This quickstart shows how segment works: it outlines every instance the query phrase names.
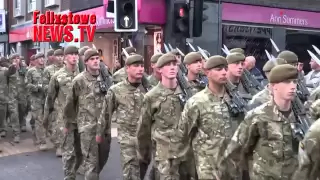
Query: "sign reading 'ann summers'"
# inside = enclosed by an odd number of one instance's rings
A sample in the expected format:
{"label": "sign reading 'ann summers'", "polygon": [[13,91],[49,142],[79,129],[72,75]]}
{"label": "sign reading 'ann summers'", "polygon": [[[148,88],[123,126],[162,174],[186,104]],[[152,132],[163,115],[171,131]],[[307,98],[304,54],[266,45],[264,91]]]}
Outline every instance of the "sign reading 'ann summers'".
{"label": "sign reading 'ann summers'", "polygon": [[244,5],[228,3],[222,3],[222,20],[227,21],[243,22],[268,24],[288,26],[299,27],[316,28],[320,28],[320,23],[319,16],[320,18],[320,13],[312,12],[301,11],[282,9],[272,8],[257,6]]}

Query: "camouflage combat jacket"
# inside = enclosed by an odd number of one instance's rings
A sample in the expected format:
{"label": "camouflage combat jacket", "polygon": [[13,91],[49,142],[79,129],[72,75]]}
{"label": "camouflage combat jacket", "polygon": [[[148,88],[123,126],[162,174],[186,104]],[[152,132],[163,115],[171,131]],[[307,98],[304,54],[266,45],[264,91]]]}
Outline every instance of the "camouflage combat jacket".
{"label": "camouflage combat jacket", "polygon": [[64,123],[66,128],[72,128],[76,124],[79,133],[84,132],[89,133],[94,136],[97,132],[97,124],[102,124],[98,122],[99,116],[102,110],[102,106],[103,100],[106,94],[101,92],[99,84],[103,81],[101,75],[96,77],[91,75],[88,71],[84,71],[76,76],[73,80],[71,85],[71,89],[67,95],[66,104],[63,111],[64,113]]}
{"label": "camouflage combat jacket", "polygon": [[60,70],[63,66],[58,66],[54,64],[52,64],[44,68],[44,76],[43,81],[45,92],[47,93],[50,80],[54,74]]}
{"label": "camouflage combat jacket", "polygon": [[155,143],[155,160],[166,160],[179,157],[181,155],[177,154],[182,152],[183,146],[180,142],[181,137],[178,137],[179,133],[177,133],[176,128],[178,124],[181,114],[182,110],[182,106],[179,98],[183,93],[180,87],[177,87],[174,91],[165,87],[160,83],[155,87],[145,95],[143,102],[140,119],[139,120],[137,133],[138,147],[138,152],[143,158],[150,153],[145,151],[152,149],[151,147],[153,147],[152,143]]}
{"label": "camouflage combat jacket", "polygon": [[45,104],[44,113],[44,119],[47,119],[50,113],[54,110],[58,112],[58,119],[62,119],[63,107],[64,107],[67,95],[71,90],[71,87],[72,81],[79,73],[78,69],[76,67],[76,71],[74,72],[69,71],[66,67],[63,67],[52,76],[48,87],[48,91]]}
{"label": "camouflage combat jacket", "polygon": [[153,75],[148,76],[148,80],[151,86],[154,87],[159,83],[159,80],[154,76],[156,75],[151,74]]}
{"label": "camouflage combat jacket", "polygon": [[[231,117],[226,102],[230,100],[230,98],[226,92],[222,97],[215,96],[207,86],[205,89],[196,94],[187,101],[178,127],[179,132],[183,134],[183,137],[189,138],[189,142],[191,141],[195,159],[199,179],[215,179],[214,171],[217,167],[218,163],[222,156],[235,131],[242,120],[242,115],[239,119]],[[185,144],[189,146],[190,142]],[[188,152],[186,148],[184,152]]]}
{"label": "camouflage combat jacket", "polygon": [[125,141],[129,143],[135,142],[137,140],[134,140],[136,136],[137,126],[139,120],[142,103],[144,95],[147,92],[141,84],[137,87],[132,86],[127,80],[121,82],[110,87],[107,94],[106,98],[104,99],[103,106],[99,122],[105,121],[102,126],[99,130],[102,135],[103,132],[107,132],[110,130],[105,130],[105,127],[110,127],[112,116],[113,114],[118,127],[118,141]]}
{"label": "camouflage combat jacket", "polygon": [[45,100],[45,91],[43,83],[43,78],[44,78],[43,74],[43,70],[42,68],[32,67],[28,72],[25,78],[25,83],[27,84],[27,88],[30,94],[30,99],[32,104],[34,105],[41,106],[41,107],[44,106]]}
{"label": "camouflage combat jacket", "polygon": [[270,179],[277,180],[290,180],[298,165],[297,154],[297,149],[294,148],[297,141],[293,138],[291,126],[291,123],[297,123],[293,112],[292,110],[287,118],[280,112],[275,104],[271,100],[253,110],[249,111],[244,121],[239,126],[225,152],[224,158],[229,166],[227,168],[231,175],[238,175],[239,169],[237,168],[249,169],[250,179],[257,179],[266,180]]}
{"label": "camouflage combat jacket", "polygon": [[9,102],[9,98],[8,96],[9,92],[8,83],[8,77],[16,72],[16,68],[13,66],[9,67],[9,68],[0,66],[0,104],[5,104]]}
{"label": "camouflage combat jacket", "polygon": [[127,76],[126,69],[127,68],[123,67],[117,71],[113,74],[112,79],[114,83],[115,84],[120,82],[124,80],[126,80]]}

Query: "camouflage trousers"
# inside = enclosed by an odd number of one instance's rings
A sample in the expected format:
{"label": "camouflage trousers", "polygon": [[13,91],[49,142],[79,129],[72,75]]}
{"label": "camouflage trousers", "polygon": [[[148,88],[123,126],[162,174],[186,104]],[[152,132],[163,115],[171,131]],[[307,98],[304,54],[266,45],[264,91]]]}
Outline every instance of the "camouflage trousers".
{"label": "camouflage trousers", "polygon": [[4,104],[0,103],[0,132],[5,132],[6,130],[6,123],[7,115],[6,117],[7,111],[7,104]]}
{"label": "camouflage trousers", "polygon": [[20,127],[26,127],[26,117],[28,113],[27,106],[27,101],[20,101],[18,104],[18,112]]}
{"label": "camouflage trousers", "polygon": [[17,101],[12,101],[8,103],[8,104],[1,107],[5,112],[4,115],[3,113],[5,119],[3,120],[4,126],[3,124],[3,128],[1,128],[1,131],[5,131],[6,133],[7,129],[5,128],[7,128],[5,124],[6,124],[6,121],[9,117],[10,121],[11,122],[9,122],[12,128],[13,132],[13,136],[19,136],[20,134],[20,125],[18,115],[18,106]]}
{"label": "camouflage trousers", "polygon": [[76,180],[76,172],[80,165],[82,161],[82,157],[80,141],[80,134],[79,134],[77,129],[73,129],[68,131],[64,136],[63,142],[61,142],[62,150],[62,157],[64,176],[64,180]]}
{"label": "camouflage trousers", "polygon": [[62,115],[58,115],[58,112],[54,110],[49,116],[48,119],[49,123],[48,124],[48,129],[50,137],[51,142],[54,144],[55,148],[61,148],[61,144],[64,138],[63,128],[63,124]]}
{"label": "camouflage trousers", "polygon": [[31,127],[33,123],[34,125],[33,134],[35,142],[36,145],[45,144],[46,144],[46,139],[45,130],[43,124],[43,105],[39,104],[39,102],[31,99],[31,122],[30,120]]}
{"label": "camouflage trousers", "polygon": [[120,155],[122,168],[123,176],[123,180],[140,180],[140,165],[139,160],[137,156],[137,150],[135,140],[126,138],[127,139],[123,138],[119,141],[120,149]]}
{"label": "camouflage trousers", "polygon": [[83,159],[84,174],[85,180],[99,180],[99,175],[102,170],[108,159],[110,148],[111,136],[105,137],[103,137],[101,144],[98,144],[95,139],[96,136],[95,133],[89,132],[82,132],[80,134],[81,148]]}

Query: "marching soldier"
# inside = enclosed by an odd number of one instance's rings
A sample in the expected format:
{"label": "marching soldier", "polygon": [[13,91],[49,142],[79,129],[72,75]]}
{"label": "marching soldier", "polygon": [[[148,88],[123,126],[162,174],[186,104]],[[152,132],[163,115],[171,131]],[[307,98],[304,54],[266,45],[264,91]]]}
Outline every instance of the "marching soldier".
{"label": "marching soldier", "polygon": [[230,97],[226,91],[225,85],[227,81],[227,66],[228,66],[226,58],[219,56],[212,56],[205,63],[204,68],[209,81],[208,86],[203,90],[197,93],[187,101],[178,126],[178,130],[184,135],[182,137],[189,139],[188,142],[192,142],[190,148],[190,143],[185,143],[186,147],[184,152],[188,152],[188,149],[192,148],[194,153],[192,154],[195,158],[197,172],[199,180],[216,179],[217,177],[217,173],[215,167],[218,167],[218,163],[224,152],[228,143],[229,143],[234,132],[242,120],[242,116],[237,117],[233,117],[229,112],[228,106],[226,102],[230,100]]}
{"label": "marching soldier", "polygon": [[43,85],[43,79],[44,57],[45,57],[43,53],[37,53],[35,56],[35,60],[33,61],[35,66],[28,71],[25,81],[27,85],[27,88],[30,94],[31,114],[32,115],[31,124],[34,124],[33,134],[35,139],[35,144],[39,146],[39,149],[43,151],[47,149],[45,131],[43,125],[43,114],[45,99],[45,88]]}
{"label": "marching soldier", "polygon": [[[65,104],[66,95],[69,91],[71,87],[70,87],[72,80],[79,72],[77,68],[78,55],[77,48],[73,46],[69,46],[65,48],[65,52],[61,49],[55,50],[54,54],[59,62],[63,62],[63,59],[65,59],[66,66],[62,68],[58,71],[50,78],[50,82],[48,88],[48,93],[46,99],[44,111],[44,125],[47,129],[49,123],[52,123],[52,137],[54,144],[56,148],[56,154],[58,158],[62,156],[61,146],[63,139],[63,128],[64,126],[62,117],[64,116],[62,111]],[[55,117],[53,122],[53,118],[49,117]]]}
{"label": "marching soldier", "polygon": [[54,59],[54,50],[53,49],[49,49],[46,55],[47,59],[45,65],[45,66],[49,66],[53,64],[55,64]]}
{"label": "marching soldier", "polygon": [[[114,84],[115,84],[124,80],[127,78],[125,67],[122,67],[122,68],[115,72],[112,77]],[[126,50],[125,51],[130,55],[136,53],[136,49],[132,47],[128,47],[124,49]],[[125,56],[124,52],[121,53],[123,61],[125,62],[127,57]]]}
{"label": "marching soldier", "polygon": [[319,170],[320,168],[320,157],[319,153],[320,145],[320,133],[319,131],[320,127],[320,123],[319,119],[313,123],[306,134],[302,142],[300,142],[298,158],[299,162],[299,165],[295,172],[293,177],[292,180],[316,180],[320,178]]}
{"label": "marching soldier", "polygon": [[150,85],[154,87],[155,86],[159,83],[161,76],[160,72],[159,74],[159,70],[160,69],[156,68],[156,64],[158,60],[163,54],[161,53],[158,53],[154,54],[151,58],[150,63],[151,61],[151,68],[153,69],[153,73],[148,77],[148,82],[149,80]]}
{"label": "marching soldier", "polygon": [[155,163],[154,165],[158,174],[159,179],[164,179],[179,180],[179,168],[181,164],[181,160],[178,154],[182,149],[182,145],[179,141],[175,128],[180,118],[181,112],[183,108],[181,101],[184,101],[180,98],[183,94],[183,92],[179,86],[177,81],[178,65],[178,61],[172,53],[167,53],[159,58],[156,66],[161,74],[161,83],[160,83],[149,91],[144,97],[140,118],[137,131],[138,153],[139,159],[144,162],[150,162],[151,156],[151,150],[154,146],[154,155]]}
{"label": "marching soldier", "polygon": [[[144,178],[144,174],[140,174],[139,161],[137,154],[137,150],[135,145],[136,139],[137,124],[138,122],[144,94],[146,93],[146,89],[142,86],[141,82],[144,72],[144,60],[142,56],[137,54],[131,56],[126,59],[126,69],[128,78],[126,80],[114,85],[109,89],[106,97],[103,103],[103,107],[99,121],[102,123],[102,126],[99,133],[103,135],[107,132],[109,138],[110,138],[111,126],[111,122],[112,116],[115,112],[115,119],[118,126],[118,141],[120,145],[121,160],[123,176],[123,180],[139,180]],[[108,129],[104,130],[106,126]]]}
{"label": "marching soldier", "polygon": [[79,66],[78,64],[79,68],[80,73],[81,72],[85,70],[85,66],[84,62],[83,58],[84,60],[84,52],[89,49],[91,48],[87,46],[83,46],[85,47],[81,47],[79,50],[79,64],[78,62]]}
{"label": "marching soldier", "polygon": [[189,52],[185,57],[183,62],[186,66],[188,70],[187,74],[187,78],[188,82],[192,88],[193,92],[196,93],[204,89],[206,85],[205,83],[200,81],[199,78],[199,76],[203,67],[202,56],[199,52]]}
{"label": "marching soldier", "polygon": [[[105,153],[109,152],[100,152],[100,146],[103,141],[106,141],[100,133],[100,130],[96,128],[102,123],[97,121],[102,110],[102,104],[107,91],[106,86],[100,73],[100,59],[98,51],[94,49],[88,49],[84,54],[84,60],[86,67],[86,71],[84,71],[75,77],[72,82],[71,89],[67,96],[64,110],[65,130],[66,133],[71,133],[80,134],[81,151],[83,156],[83,164],[85,173],[84,175],[86,180],[98,180],[101,171],[107,160]],[[79,146],[74,139],[73,141],[74,146]]]}
{"label": "marching soldier", "polygon": [[[249,100],[248,106],[251,109],[255,108],[267,102],[272,98],[270,88],[268,84],[266,84],[265,88],[261,91],[254,95],[250,101]],[[268,81],[270,72],[276,65],[285,64],[286,64],[286,61],[282,59],[278,58],[276,59],[267,61],[265,65],[263,66],[263,70],[267,78],[267,82]]]}
{"label": "marching soldier", "polygon": [[2,57],[0,59],[0,103],[0,139],[6,136],[6,125],[7,111],[9,103],[10,98],[9,100],[8,84],[8,80],[9,76],[15,74],[16,70],[16,65],[14,61],[11,66],[6,67],[8,64],[4,61],[7,61],[6,58]]}
{"label": "marching soldier", "polygon": [[291,102],[296,96],[295,92],[297,84],[298,72],[294,66],[287,64],[278,65],[272,69],[269,75],[270,87],[272,91],[273,98],[263,105],[256,108],[248,113],[244,121],[242,122],[233,136],[230,143],[225,151],[224,158],[221,162],[226,162],[221,164],[221,172],[228,170],[231,176],[235,177],[243,170],[248,170],[250,175],[250,179],[256,180],[257,179],[265,180],[269,179],[278,180],[290,180],[298,164],[297,158],[298,138],[295,133],[296,123],[298,123],[292,110]]}

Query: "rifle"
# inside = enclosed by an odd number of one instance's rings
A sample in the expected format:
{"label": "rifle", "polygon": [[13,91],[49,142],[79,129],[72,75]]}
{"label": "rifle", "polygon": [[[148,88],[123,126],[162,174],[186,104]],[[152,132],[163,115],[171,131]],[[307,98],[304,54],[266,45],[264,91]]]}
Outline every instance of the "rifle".
{"label": "rifle", "polygon": [[307,116],[307,112],[306,114],[305,108],[302,102],[298,96],[296,96],[294,100],[292,102],[292,109],[294,113],[295,117],[298,121],[299,124],[291,123],[291,127],[293,131],[294,136],[300,141],[304,138],[304,136],[308,130],[312,123],[308,117]]}
{"label": "rifle", "polygon": [[[248,70],[244,69],[243,76],[241,77],[242,81],[246,87],[248,91],[252,91],[249,93],[253,95],[255,94],[262,90],[263,90],[263,86],[252,76]],[[253,89],[255,90],[252,90]]]}
{"label": "rifle", "polygon": [[301,73],[299,73],[298,79],[297,90],[297,94],[301,101],[303,102],[307,101],[310,94],[307,88],[303,78],[301,75]]}
{"label": "rifle", "polygon": [[111,75],[106,67],[102,61],[101,60],[99,65],[100,67],[100,71],[102,78],[104,82],[103,85],[101,82],[100,86],[100,90],[103,92],[107,92],[107,91],[112,85]]}
{"label": "rifle", "polygon": [[242,114],[246,114],[248,111],[247,106],[246,108],[247,103],[239,94],[237,90],[236,86],[232,85],[229,81],[225,84],[226,90],[231,99],[229,99],[231,100],[226,102],[229,110],[230,110],[230,114],[234,117],[236,117]]}
{"label": "rifle", "polygon": [[182,72],[180,68],[179,68],[177,76],[177,80],[179,85],[183,91],[184,93],[184,95],[183,96],[179,96],[180,101],[183,107],[184,107],[185,104],[188,99],[193,96],[192,88],[190,86]]}

